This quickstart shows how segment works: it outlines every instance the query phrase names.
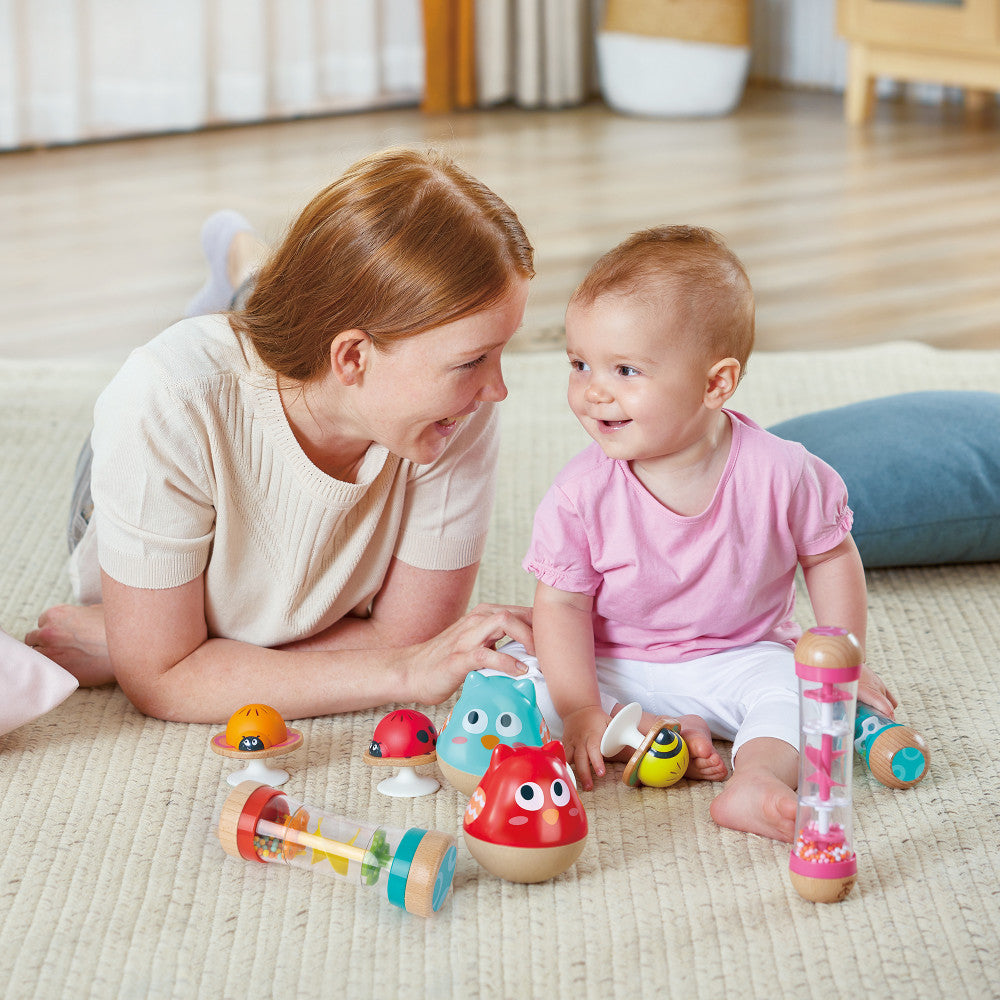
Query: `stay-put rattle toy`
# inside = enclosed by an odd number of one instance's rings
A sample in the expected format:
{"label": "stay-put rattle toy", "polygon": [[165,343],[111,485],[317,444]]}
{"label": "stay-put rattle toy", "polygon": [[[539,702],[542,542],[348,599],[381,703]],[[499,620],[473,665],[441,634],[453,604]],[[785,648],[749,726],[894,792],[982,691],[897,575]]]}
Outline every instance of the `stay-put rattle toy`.
{"label": "stay-put rattle toy", "polygon": [[852,777],[854,718],[863,653],[857,639],[845,629],[817,627],[806,631],[795,647],[795,669],[799,680],[800,748],[796,825],[789,865],[791,883],[802,897],[813,902],[835,902],[846,898],[856,881],[857,861],[852,839]]}
{"label": "stay-put rattle toy", "polygon": [[259,863],[278,863],[335,876],[360,886],[377,888],[390,903],[411,913],[427,917],[442,907],[450,890],[456,863],[455,837],[419,828],[401,829],[355,821],[310,807],[269,786],[246,781],[230,793],[222,809],[217,832],[223,849],[232,856]]}
{"label": "stay-put rattle toy", "polygon": [[280,714],[272,707],[261,704],[251,704],[242,707],[229,718],[225,732],[217,733],[210,741],[210,748],[218,755],[238,760],[246,764],[242,769],[229,775],[226,780],[231,785],[236,786],[245,781],[253,781],[264,784],[279,785],[288,780],[288,771],[267,766],[267,758],[277,757],[289,754],[302,747],[304,738],[301,732],[286,725]]}
{"label": "stay-put rattle toy", "polygon": [[642,734],[637,727],[643,713],[640,704],[633,702],[623,707],[611,720],[602,738],[600,747],[603,757],[612,758],[629,745],[636,750],[626,765],[621,781],[631,787],[642,785],[654,787],[669,787],[677,783],[685,774],[689,761],[689,752],[686,744],[679,734],[679,723],[664,717],[658,718],[646,735]]}

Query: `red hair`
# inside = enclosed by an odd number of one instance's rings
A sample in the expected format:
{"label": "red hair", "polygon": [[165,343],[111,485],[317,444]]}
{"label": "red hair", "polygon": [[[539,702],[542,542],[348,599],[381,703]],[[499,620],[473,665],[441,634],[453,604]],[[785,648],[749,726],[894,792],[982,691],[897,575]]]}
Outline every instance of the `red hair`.
{"label": "red hair", "polygon": [[318,377],[328,368],[330,344],[339,333],[355,328],[366,332],[378,348],[389,349],[393,342],[481,311],[505,296],[518,277],[533,277],[533,249],[515,213],[500,197],[441,153],[392,148],[361,159],[313,199],[294,222],[287,235],[260,272],[245,308],[229,315],[233,328],[247,337],[264,363],[279,374],[303,383]]}

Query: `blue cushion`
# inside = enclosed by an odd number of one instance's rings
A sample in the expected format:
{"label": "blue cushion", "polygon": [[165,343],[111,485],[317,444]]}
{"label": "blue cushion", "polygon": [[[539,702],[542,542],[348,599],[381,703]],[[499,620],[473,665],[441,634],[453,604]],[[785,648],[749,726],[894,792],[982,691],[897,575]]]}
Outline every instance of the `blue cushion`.
{"label": "blue cushion", "polygon": [[934,391],[903,394],[871,400],[793,418],[769,428],[775,435],[799,442],[838,471],[847,485],[850,505],[855,514],[852,532],[866,567],[918,565],[1000,560],[1000,394],[987,392]]}

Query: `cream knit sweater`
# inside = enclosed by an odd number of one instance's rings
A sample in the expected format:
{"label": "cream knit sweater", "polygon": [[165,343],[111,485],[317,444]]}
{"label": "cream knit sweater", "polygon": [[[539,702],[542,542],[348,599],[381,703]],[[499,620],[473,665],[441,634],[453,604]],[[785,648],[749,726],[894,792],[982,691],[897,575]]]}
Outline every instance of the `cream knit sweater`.
{"label": "cream knit sweater", "polygon": [[170,588],[205,574],[208,632],[268,647],[317,633],[350,612],[365,614],[381,585],[393,555],[418,568],[451,570],[475,563],[483,552],[495,485],[499,429],[495,404],[484,405],[455,433],[441,459],[420,467],[371,445],[354,483],[340,482],[317,469],[302,452],[284,415],[274,376],[247,346],[245,354],[223,315],[183,320],[132,354],[95,404],[92,485],[96,513],[70,564],[78,601],[99,601],[98,563],[114,579],[136,588]]}

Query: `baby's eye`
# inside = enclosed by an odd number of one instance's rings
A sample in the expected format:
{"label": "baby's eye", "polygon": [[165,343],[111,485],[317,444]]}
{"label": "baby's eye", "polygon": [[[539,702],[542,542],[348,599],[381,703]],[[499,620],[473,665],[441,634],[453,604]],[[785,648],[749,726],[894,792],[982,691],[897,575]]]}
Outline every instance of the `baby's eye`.
{"label": "baby's eye", "polygon": [[629,365],[619,365],[618,370],[619,374],[626,378],[641,374],[639,370]]}
{"label": "baby's eye", "polygon": [[584,362],[578,359],[570,359],[570,365],[571,369],[578,372],[584,372],[589,371],[589,366]]}
{"label": "baby's eye", "polygon": [[473,360],[458,366],[460,370],[468,370],[473,369],[484,363],[487,359],[487,355],[485,354]]}

